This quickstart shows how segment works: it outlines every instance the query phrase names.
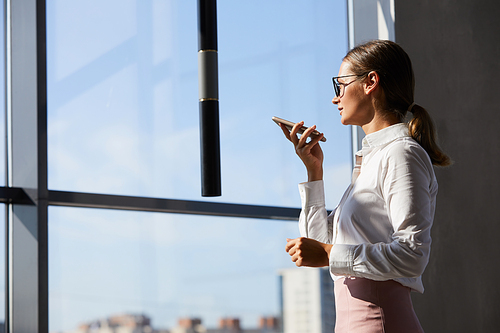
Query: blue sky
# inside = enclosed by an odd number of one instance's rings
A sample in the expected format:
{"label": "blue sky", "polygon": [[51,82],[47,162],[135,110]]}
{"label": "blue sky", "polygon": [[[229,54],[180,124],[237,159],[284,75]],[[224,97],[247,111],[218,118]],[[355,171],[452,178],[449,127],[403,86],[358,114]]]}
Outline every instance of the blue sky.
{"label": "blue sky", "polygon": [[[115,10],[118,2],[48,1],[49,159],[49,187],[55,189],[200,200],[198,113],[196,2],[119,0],[120,11]],[[350,161],[348,138],[350,130],[340,124],[337,110],[331,103],[332,94],[331,77],[336,74],[346,46],[345,15],[337,12],[345,3],[325,0],[312,2],[294,1],[259,2],[223,1],[218,2],[221,141],[223,196],[214,201],[297,206],[296,184],[304,179],[304,169],[280,131],[270,118],[275,115],[295,121],[304,120],[310,125],[317,123],[329,140],[327,148],[336,154],[327,154],[325,164],[327,174],[345,173]],[[344,188],[331,194],[331,205],[335,204]]]}
{"label": "blue sky", "polygon": [[[318,0],[314,1],[284,0],[218,1],[219,76],[222,173],[222,197],[203,199],[200,194],[198,107],[196,1],[138,0],[47,0],[49,143],[49,189],[296,207],[301,206],[296,184],[306,180],[305,169],[278,127],[271,120],[272,115],[317,126],[329,140],[324,144],[327,205],[333,208],[349,182],[351,154],[349,128],[342,126],[336,107],[332,105],[331,77],[336,75],[347,46],[345,1]],[[49,253],[50,331],[72,330],[81,322],[124,312],[147,313],[156,327],[172,327],[179,316],[199,316],[207,326],[214,326],[220,316],[239,316],[246,327],[256,326],[258,315],[278,315],[277,271],[293,266],[284,250],[285,238],[299,236],[295,223],[260,220],[51,207],[49,211]]]}
{"label": "blue sky", "polygon": [[273,221],[211,217],[203,217],[81,209],[52,208],[50,212],[50,320],[51,330],[73,328],[80,322],[119,313],[144,313],[153,318],[154,327],[173,327],[179,317],[201,317],[205,326],[214,327],[218,319],[225,316],[241,317],[243,326],[250,327],[256,326],[260,315],[278,315],[278,270],[293,266],[284,250],[285,238],[299,236],[294,223]]}

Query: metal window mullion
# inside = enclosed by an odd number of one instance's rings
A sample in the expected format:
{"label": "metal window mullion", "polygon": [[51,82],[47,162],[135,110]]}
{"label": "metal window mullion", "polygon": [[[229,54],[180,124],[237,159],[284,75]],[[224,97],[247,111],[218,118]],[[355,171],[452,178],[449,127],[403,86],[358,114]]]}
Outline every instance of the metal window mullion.
{"label": "metal window mullion", "polygon": [[[50,190],[48,193],[47,205],[82,208],[108,209],[165,213],[230,217],[297,221],[301,208],[228,203],[224,203],[147,197],[77,192]],[[22,188],[0,187],[0,203],[37,206],[37,205]],[[38,199],[38,207],[42,200]]]}
{"label": "metal window mullion", "polygon": [[[12,103],[11,98],[12,94],[11,89],[11,39],[11,17],[9,14],[11,11],[11,2],[7,0],[4,3],[4,31],[5,81],[5,132],[6,136],[5,145],[5,167],[6,173],[5,178],[5,182],[9,187],[13,186],[12,173],[12,126],[11,111]],[[11,237],[10,232],[10,217],[13,216],[12,205],[7,203],[5,210],[5,280],[5,319],[4,328],[6,333],[11,331],[12,313],[10,309],[12,294],[12,289],[10,288],[12,277],[12,260],[10,248],[9,250]]]}
{"label": "metal window mullion", "polygon": [[[395,37],[394,28],[394,0],[373,0],[361,1],[347,0],[347,6],[348,32],[349,50],[363,42],[373,39],[390,39],[394,41]],[[352,125],[351,130],[352,165],[355,166],[355,153],[362,148],[362,143],[365,133],[360,126]]]}
{"label": "metal window mullion", "polygon": [[47,132],[48,128],[47,123],[47,65],[46,36],[46,0],[36,0],[36,38],[37,60],[37,145],[37,177],[38,181],[37,185],[38,195],[37,208],[38,230],[38,295],[38,332],[49,333],[48,284],[48,216],[48,147]]}
{"label": "metal window mullion", "polygon": [[[354,4],[354,0],[347,0],[347,19],[348,27],[347,25],[348,41],[348,50],[352,49],[356,44],[355,33],[355,24],[354,20],[355,14]],[[363,138],[363,134],[360,127],[355,125],[350,125],[351,139],[351,168],[354,168],[355,162],[355,155],[357,151],[361,148],[361,139]]]}
{"label": "metal window mullion", "polygon": [[54,206],[109,209],[152,212],[182,214],[219,216],[230,217],[281,220],[297,220],[300,212],[300,208],[291,208],[285,207],[222,203],[201,201],[196,201],[143,197],[139,197],[115,195],[104,194],[58,191],[50,190],[48,204]]}
{"label": "metal window mullion", "polygon": [[18,188],[28,195],[34,204],[21,204],[16,202],[7,205],[7,277],[6,332],[48,332],[48,281],[47,248],[47,202],[46,127],[45,4],[45,0],[6,0],[6,71],[7,143],[7,183],[9,188]]}

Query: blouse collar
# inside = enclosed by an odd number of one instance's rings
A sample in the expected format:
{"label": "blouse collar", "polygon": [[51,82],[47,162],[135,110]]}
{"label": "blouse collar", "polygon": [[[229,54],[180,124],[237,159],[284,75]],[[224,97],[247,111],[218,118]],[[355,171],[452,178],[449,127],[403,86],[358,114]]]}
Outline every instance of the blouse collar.
{"label": "blouse collar", "polygon": [[363,149],[368,148],[376,148],[374,147],[385,145],[399,138],[405,137],[409,137],[408,127],[406,123],[398,123],[385,128],[380,130],[369,134],[364,137],[362,141],[362,145]]}

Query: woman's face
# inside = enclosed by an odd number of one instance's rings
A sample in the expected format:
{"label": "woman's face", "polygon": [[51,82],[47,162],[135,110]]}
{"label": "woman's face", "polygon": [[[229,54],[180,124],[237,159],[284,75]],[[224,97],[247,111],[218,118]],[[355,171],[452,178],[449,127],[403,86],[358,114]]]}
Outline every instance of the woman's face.
{"label": "woman's face", "polygon": [[[365,94],[363,86],[363,80],[359,80],[356,76],[351,77],[341,78],[338,79],[341,90],[340,96],[333,98],[332,103],[337,105],[339,111],[341,116],[341,123],[345,125],[357,125],[362,126],[368,123],[373,119],[374,113],[368,96]],[[338,76],[352,75],[353,73],[350,69],[350,63],[343,61],[339,70]]]}

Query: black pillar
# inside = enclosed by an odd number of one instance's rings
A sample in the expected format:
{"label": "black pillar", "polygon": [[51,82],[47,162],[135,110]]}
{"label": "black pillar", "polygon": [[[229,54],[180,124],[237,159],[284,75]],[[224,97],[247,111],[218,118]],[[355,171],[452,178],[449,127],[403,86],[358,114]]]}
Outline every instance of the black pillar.
{"label": "black pillar", "polygon": [[199,71],[199,96],[200,130],[201,172],[202,192],[202,196],[221,196],[221,190],[219,115],[218,84],[217,32],[217,19],[216,0],[198,0],[198,35],[199,49],[198,53]]}

